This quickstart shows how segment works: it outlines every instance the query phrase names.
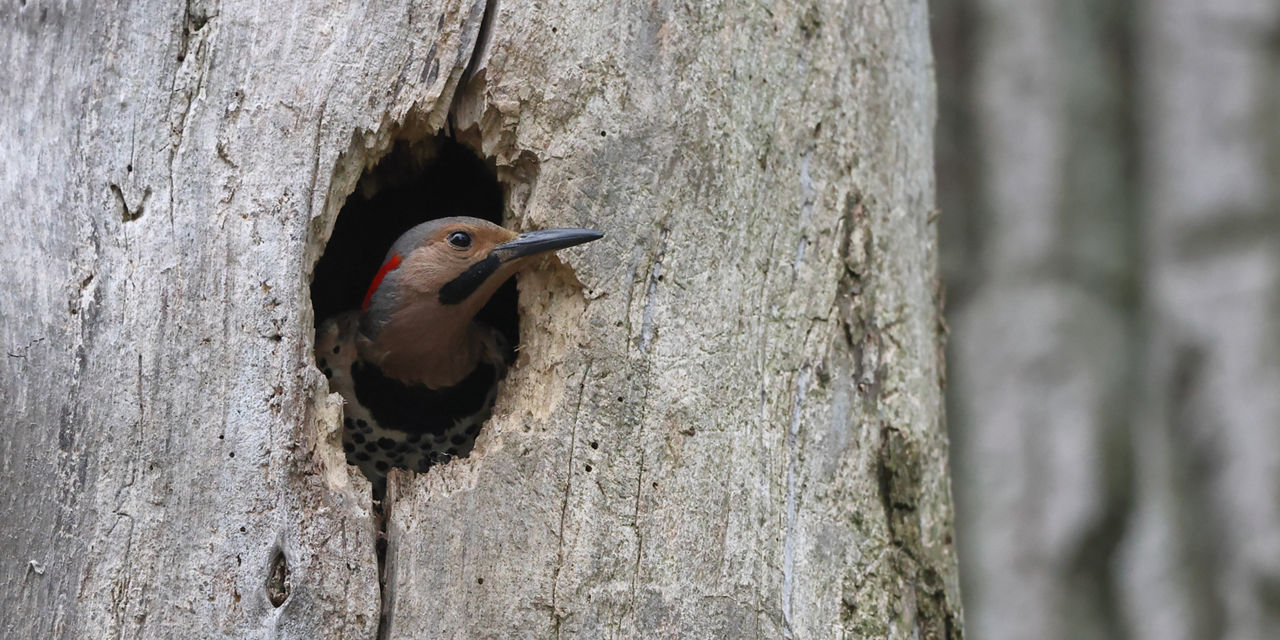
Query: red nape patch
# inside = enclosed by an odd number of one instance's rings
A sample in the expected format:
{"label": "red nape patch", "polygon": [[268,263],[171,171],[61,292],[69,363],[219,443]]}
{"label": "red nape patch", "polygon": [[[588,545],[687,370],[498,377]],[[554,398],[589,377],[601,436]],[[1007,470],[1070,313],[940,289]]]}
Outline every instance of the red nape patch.
{"label": "red nape patch", "polygon": [[371,302],[372,297],[388,273],[398,267],[402,263],[402,258],[397,254],[393,254],[379,270],[373,279],[369,288],[363,300],[361,307],[362,311],[367,311]]}

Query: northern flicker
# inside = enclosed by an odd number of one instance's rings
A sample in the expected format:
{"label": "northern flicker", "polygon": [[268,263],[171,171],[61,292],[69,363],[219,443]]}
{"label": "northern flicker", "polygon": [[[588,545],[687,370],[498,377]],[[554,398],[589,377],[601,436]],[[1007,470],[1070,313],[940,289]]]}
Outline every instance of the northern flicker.
{"label": "northern flicker", "polygon": [[360,309],[345,312],[322,322],[316,333],[316,361],[331,387],[345,399],[343,445],[349,463],[357,465],[374,484],[375,496],[381,496],[389,468],[400,467],[421,472],[433,464],[468,454],[493,405],[497,384],[505,370],[507,347],[502,333],[475,320],[476,314],[507,279],[533,263],[538,256],[601,238],[604,234],[589,229],[557,228],[518,234],[490,222],[470,217],[448,217],[422,223],[405,232],[394,242],[368,289]]}

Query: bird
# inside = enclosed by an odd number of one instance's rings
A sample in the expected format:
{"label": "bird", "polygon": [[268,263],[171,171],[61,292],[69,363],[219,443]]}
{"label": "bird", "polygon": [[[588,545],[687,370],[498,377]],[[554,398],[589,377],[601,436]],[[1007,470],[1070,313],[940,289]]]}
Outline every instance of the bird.
{"label": "bird", "polygon": [[498,381],[504,376],[509,348],[501,331],[477,321],[476,315],[504,282],[546,254],[603,238],[603,232],[580,228],[554,228],[517,233],[480,218],[457,216],[430,220],[408,229],[392,244],[371,282],[359,308],[337,314],[317,325],[315,361],[329,381],[330,390],[343,398],[343,446],[348,462],[358,467],[372,483],[375,499],[383,494],[387,475],[393,466],[424,473],[430,466],[468,455],[483,424],[492,410]]}

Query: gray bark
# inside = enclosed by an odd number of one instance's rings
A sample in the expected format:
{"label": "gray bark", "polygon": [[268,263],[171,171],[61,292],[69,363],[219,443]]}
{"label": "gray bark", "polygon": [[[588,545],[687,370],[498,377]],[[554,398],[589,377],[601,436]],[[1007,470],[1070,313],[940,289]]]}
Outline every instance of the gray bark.
{"label": "gray bark", "polygon": [[[435,637],[961,637],[941,403],[932,170],[933,86],[924,3],[907,1],[762,8],[428,2],[356,3],[142,3],[75,8],[30,2],[0,8],[3,59],[0,269],[0,390],[5,431],[0,443],[2,635],[15,638],[164,637],[412,638]],[[381,588],[368,483],[345,462],[338,439],[340,404],[313,363],[308,277],[348,192],[394,140],[440,132],[449,118],[459,138],[496,163],[514,227],[584,224],[609,236],[521,280],[521,352],[473,456],[420,475],[393,474],[387,504],[386,586]]]}
{"label": "gray bark", "polygon": [[1123,4],[1102,1],[1078,3],[1038,0],[1017,4],[980,0],[950,4],[937,23],[943,114],[939,161],[944,247],[952,335],[947,409],[954,441],[963,578],[972,634],[980,638],[1070,638],[1117,637],[1112,566],[1117,544],[1117,517],[1126,511],[1129,486],[1125,399],[1133,396],[1130,329],[1133,311],[1128,288],[1136,266],[1129,153]]}
{"label": "gray bark", "polygon": [[1274,117],[1280,98],[1274,40],[1276,4],[1249,0],[1093,2],[967,0],[946,5],[935,30],[943,83],[939,170],[945,273],[951,287],[952,343],[949,398],[965,595],[971,632],[981,638],[1267,638],[1276,629],[1280,515],[1276,514],[1280,410],[1278,193],[1280,134]]}
{"label": "gray bark", "polygon": [[1185,0],[1140,3],[1147,18],[1138,29],[1144,79],[1140,94],[1147,107],[1142,151],[1149,160],[1144,168],[1142,197],[1147,207],[1144,279],[1149,289],[1139,316],[1148,330],[1141,344],[1146,356],[1141,372],[1144,403],[1135,414],[1135,509],[1132,538],[1125,545],[1122,583],[1136,638],[1272,638],[1280,624],[1280,125],[1280,60],[1276,47],[1280,5],[1244,0],[1205,4]]}

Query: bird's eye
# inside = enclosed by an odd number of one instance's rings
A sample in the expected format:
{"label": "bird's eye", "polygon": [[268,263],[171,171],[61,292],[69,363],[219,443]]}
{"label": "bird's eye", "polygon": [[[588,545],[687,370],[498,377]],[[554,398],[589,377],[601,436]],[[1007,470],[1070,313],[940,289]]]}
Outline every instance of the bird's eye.
{"label": "bird's eye", "polygon": [[463,231],[454,231],[447,236],[448,242],[454,247],[460,249],[465,249],[470,247],[472,243],[472,239],[471,235]]}

